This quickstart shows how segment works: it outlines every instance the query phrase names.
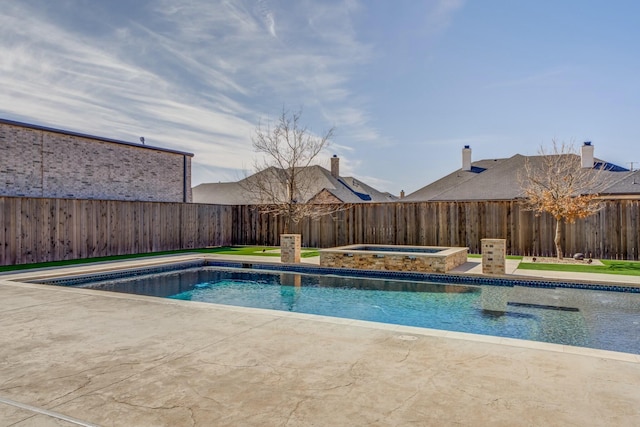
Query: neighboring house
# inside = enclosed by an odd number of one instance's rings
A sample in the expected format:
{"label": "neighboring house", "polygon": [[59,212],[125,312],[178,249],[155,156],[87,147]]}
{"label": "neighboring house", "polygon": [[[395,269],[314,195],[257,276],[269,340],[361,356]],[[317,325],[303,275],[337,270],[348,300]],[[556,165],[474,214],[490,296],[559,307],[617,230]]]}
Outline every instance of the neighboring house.
{"label": "neighboring house", "polygon": [[194,154],[100,137],[13,121],[0,119],[0,196],[119,200],[136,201],[191,202],[191,159]]}
{"label": "neighboring house", "polygon": [[[356,203],[397,201],[397,197],[385,192],[381,192],[357,179],[350,177],[340,177],[339,172],[339,158],[335,156],[331,160],[331,171],[317,165],[306,167],[299,171],[299,181],[304,183],[302,193],[295,196],[300,203]],[[200,203],[231,205],[270,203],[268,200],[263,200],[257,192],[251,190],[256,188],[255,182],[270,185],[270,193],[281,193],[280,201],[286,197],[286,188],[279,176],[282,170],[272,167],[236,182],[216,183],[203,183],[193,188],[193,202]]]}
{"label": "neighboring house", "polygon": [[[524,170],[527,160],[533,164],[542,160],[542,156],[525,156],[517,154],[509,158],[480,160],[475,162],[471,162],[471,149],[466,145],[462,151],[462,168],[404,197],[401,201],[462,201],[485,200],[511,200],[522,198],[523,194],[518,177]],[[595,169],[602,169],[601,177],[612,184],[599,194],[611,198],[640,198],[640,171],[632,171],[593,157],[593,145],[589,142],[581,146],[581,165]]]}

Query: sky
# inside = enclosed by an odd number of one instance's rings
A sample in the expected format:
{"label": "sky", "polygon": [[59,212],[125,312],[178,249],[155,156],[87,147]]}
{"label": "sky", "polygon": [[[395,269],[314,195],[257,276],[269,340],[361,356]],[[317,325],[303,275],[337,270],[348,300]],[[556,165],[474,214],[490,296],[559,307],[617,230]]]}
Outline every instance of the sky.
{"label": "sky", "polygon": [[251,141],[258,124],[274,120],[282,110],[303,112],[301,120],[317,136],[335,127],[333,143],[317,162],[328,168],[331,154],[340,156],[340,174],[357,178],[382,191],[408,194],[460,168],[462,147],[470,145],[473,160],[536,154],[542,146],[548,149],[554,140],[579,145],[592,140],[596,157],[627,167],[640,168],[640,24],[640,1],[557,0],[553,1],[471,0],[372,1],[344,0],[0,0],[0,118],[134,142],[144,135],[145,144],[193,153],[192,184],[235,181],[250,173],[256,157]]}

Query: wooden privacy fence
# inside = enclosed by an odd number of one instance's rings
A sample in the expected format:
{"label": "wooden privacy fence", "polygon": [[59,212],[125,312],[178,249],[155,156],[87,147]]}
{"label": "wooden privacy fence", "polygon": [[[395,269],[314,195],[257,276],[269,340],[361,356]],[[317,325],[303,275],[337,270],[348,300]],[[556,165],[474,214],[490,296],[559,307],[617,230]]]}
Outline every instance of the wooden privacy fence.
{"label": "wooden privacy fence", "polygon": [[[471,253],[481,253],[481,238],[506,238],[507,254],[518,255],[554,256],[555,219],[548,215],[535,216],[533,212],[525,211],[518,201],[483,201],[479,202],[404,202],[354,205],[330,217],[304,221],[294,227],[292,232],[301,233],[303,246],[314,247],[330,247],[362,243],[379,244],[443,246],[458,246],[469,247]],[[603,208],[594,216],[563,226],[564,236],[562,244],[566,257],[581,251],[590,257],[612,259],[638,259],[638,248],[640,244],[640,200],[611,200],[605,202]],[[235,244],[278,245],[283,223],[281,218],[261,214],[252,206],[236,206],[233,215],[233,240]]]}
{"label": "wooden privacy fence", "polygon": [[[0,197],[0,265],[8,265],[205,247],[236,244],[278,245],[283,223],[281,218],[260,214],[253,206],[228,206],[197,204],[64,199]],[[555,220],[548,215],[536,216],[515,201],[488,201],[484,202],[405,202],[353,205],[331,217],[305,221],[295,226],[292,232],[301,232],[303,245],[310,247],[331,247],[357,243],[469,247],[471,253],[480,253],[481,238],[505,238],[509,255],[554,256]],[[637,260],[640,241],[640,200],[611,200],[594,216],[564,226],[563,248],[567,257],[579,251],[595,258]]]}
{"label": "wooden privacy fence", "polygon": [[8,265],[129,254],[198,248],[232,244],[231,224],[234,207],[226,206],[173,203],[35,198],[0,197],[0,265]]}

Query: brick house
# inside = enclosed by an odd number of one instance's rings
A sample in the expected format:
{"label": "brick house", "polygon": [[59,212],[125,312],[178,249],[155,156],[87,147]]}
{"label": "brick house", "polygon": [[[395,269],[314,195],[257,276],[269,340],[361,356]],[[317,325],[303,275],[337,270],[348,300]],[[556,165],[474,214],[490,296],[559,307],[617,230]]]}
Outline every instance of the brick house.
{"label": "brick house", "polygon": [[191,202],[191,159],[194,154],[184,152],[89,135],[13,121],[0,118],[0,196],[120,200],[135,201]]}

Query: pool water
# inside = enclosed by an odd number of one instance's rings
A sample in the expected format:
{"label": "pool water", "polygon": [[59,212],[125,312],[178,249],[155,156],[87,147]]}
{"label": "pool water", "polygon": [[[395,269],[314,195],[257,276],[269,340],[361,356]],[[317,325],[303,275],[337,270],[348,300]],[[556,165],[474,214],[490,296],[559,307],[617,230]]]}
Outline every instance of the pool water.
{"label": "pool water", "polygon": [[626,352],[640,354],[640,294],[559,288],[551,289],[499,286],[474,286],[284,273],[272,273],[227,269],[199,268],[175,272],[81,285],[85,287],[194,301],[296,312],[395,324],[514,338]]}

